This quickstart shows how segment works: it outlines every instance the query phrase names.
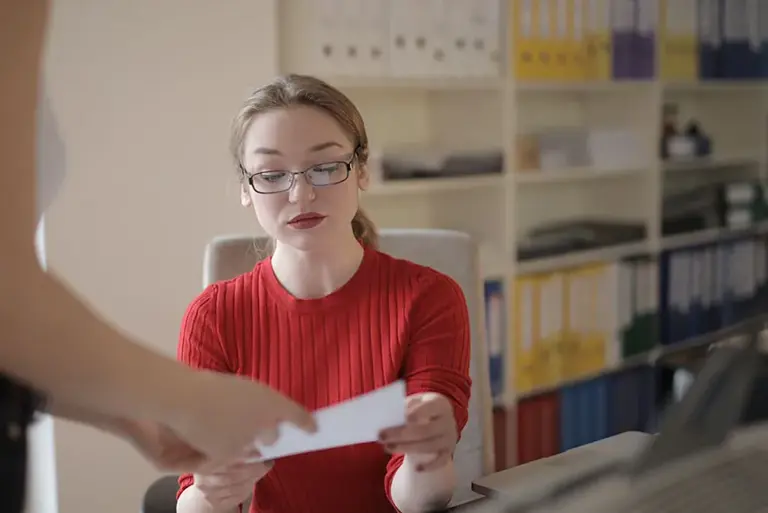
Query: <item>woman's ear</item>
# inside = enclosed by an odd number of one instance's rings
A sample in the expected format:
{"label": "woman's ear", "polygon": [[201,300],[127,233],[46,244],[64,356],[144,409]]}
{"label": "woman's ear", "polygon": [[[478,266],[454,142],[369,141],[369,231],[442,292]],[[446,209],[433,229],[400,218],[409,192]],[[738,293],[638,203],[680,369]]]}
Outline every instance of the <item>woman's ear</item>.
{"label": "woman's ear", "polygon": [[369,187],[370,183],[370,175],[366,166],[362,165],[357,168],[357,180],[358,188],[364,191]]}
{"label": "woman's ear", "polygon": [[240,195],[241,205],[244,207],[252,207],[252,201],[247,187],[244,183],[241,186],[241,191]]}

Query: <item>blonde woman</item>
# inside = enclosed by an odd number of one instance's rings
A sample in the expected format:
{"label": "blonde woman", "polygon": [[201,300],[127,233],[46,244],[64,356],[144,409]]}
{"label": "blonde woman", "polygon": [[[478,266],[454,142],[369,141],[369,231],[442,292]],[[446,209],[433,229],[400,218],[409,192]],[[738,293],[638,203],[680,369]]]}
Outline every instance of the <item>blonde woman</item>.
{"label": "blonde woman", "polygon": [[358,192],[367,187],[369,143],[363,119],[355,106],[342,92],[313,77],[293,75],[279,78],[255,91],[245,102],[233,122],[231,153],[242,186],[241,201],[272,239],[272,254],[248,274],[210,286],[190,304],[183,323],[178,351],[180,359],[194,367],[241,374],[274,387],[311,409],[321,408],[402,379],[407,383],[407,425],[381,433],[380,443],[358,445],[283,458],[268,466],[235,460],[213,472],[181,476],[178,513],[233,513],[250,497],[252,513],[379,513],[432,511],[448,504],[456,483],[452,455],[468,416],[470,343],[467,307],[460,287],[452,279],[432,269],[379,252],[375,226],[359,207]]}

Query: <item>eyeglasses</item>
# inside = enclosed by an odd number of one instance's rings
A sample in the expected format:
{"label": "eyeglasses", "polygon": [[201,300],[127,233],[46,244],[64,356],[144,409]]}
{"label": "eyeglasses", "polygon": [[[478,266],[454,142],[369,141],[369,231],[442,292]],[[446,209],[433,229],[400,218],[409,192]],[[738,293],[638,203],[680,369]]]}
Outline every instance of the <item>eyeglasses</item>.
{"label": "eyeglasses", "polygon": [[256,193],[263,194],[273,194],[289,191],[294,185],[297,175],[303,175],[307,183],[315,187],[322,187],[334,185],[344,182],[349,176],[356,153],[347,161],[336,161],[315,165],[305,170],[296,172],[277,170],[265,171],[247,175],[248,182]]}

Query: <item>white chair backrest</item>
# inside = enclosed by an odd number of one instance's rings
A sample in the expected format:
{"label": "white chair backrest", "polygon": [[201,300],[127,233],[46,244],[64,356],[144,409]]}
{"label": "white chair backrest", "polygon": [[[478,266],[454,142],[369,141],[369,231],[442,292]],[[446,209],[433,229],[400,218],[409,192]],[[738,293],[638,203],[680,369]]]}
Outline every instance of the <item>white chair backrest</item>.
{"label": "white chair backrest", "polygon": [[[472,481],[494,471],[494,462],[492,416],[492,404],[488,372],[488,357],[485,340],[484,307],[477,246],[468,235],[456,231],[425,229],[382,229],[380,233],[380,250],[390,255],[430,267],[451,277],[461,286],[466,297],[471,325],[472,354],[471,359],[472,395],[469,407],[469,420],[456,451],[455,458],[459,481],[459,486],[454,497],[455,503],[475,495],[470,490]],[[240,235],[216,237],[206,248],[204,258],[204,286],[214,282],[229,279],[252,270],[256,263],[266,256],[267,238]]]}

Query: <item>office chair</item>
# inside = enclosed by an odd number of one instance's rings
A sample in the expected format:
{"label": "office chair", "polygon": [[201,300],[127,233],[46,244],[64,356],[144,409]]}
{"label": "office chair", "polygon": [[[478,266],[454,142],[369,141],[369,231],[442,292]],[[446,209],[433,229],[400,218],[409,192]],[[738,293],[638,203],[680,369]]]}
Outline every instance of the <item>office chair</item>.
{"label": "office chair", "polygon": [[[471,351],[470,374],[473,381],[469,409],[469,419],[455,453],[455,459],[458,483],[453,502],[460,503],[480,497],[471,490],[472,481],[494,471],[492,404],[487,364],[488,359],[485,341],[484,308],[481,277],[479,269],[477,244],[467,235],[456,231],[425,229],[382,229],[380,233],[380,250],[398,258],[403,258],[430,267],[451,277],[460,285],[465,295],[470,316],[471,332]],[[231,235],[214,238],[205,248],[203,270],[203,286],[250,272],[257,263],[268,255],[268,238],[245,235]],[[165,509],[145,510],[144,513],[166,513]],[[175,512],[175,495],[171,499]]]}

